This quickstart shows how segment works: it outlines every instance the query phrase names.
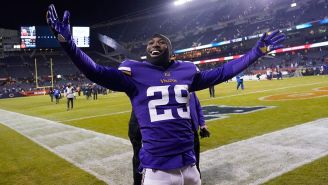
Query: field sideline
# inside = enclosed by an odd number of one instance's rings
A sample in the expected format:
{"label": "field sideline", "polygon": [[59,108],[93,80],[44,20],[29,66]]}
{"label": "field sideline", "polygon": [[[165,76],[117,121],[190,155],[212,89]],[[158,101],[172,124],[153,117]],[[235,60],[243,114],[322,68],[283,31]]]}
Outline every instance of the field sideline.
{"label": "field sideline", "polygon": [[[328,98],[325,93],[320,94],[313,89],[322,88],[323,92],[328,86],[328,76],[309,77],[285,79],[280,81],[245,81],[246,91],[235,91],[235,82],[224,83],[216,86],[216,98],[209,99],[209,94],[207,89],[197,93],[201,101],[202,106],[211,105],[252,106],[274,106],[274,108],[247,114],[237,114],[229,115],[228,118],[212,121],[207,123],[212,134],[210,138],[201,140],[201,150],[203,151],[275,131],[318,119],[328,117]],[[95,101],[91,100],[87,101],[82,97],[78,97],[73,111],[66,111],[65,104],[63,100],[58,105],[51,103],[49,96],[8,99],[0,100],[0,109],[12,111],[56,121],[82,128],[127,139],[127,124],[131,108],[127,97],[122,93],[116,93],[105,96],[99,96],[99,100]],[[101,182],[59,158],[0,124],[0,160],[0,184],[57,184],[58,177],[62,178],[60,184],[96,184]],[[269,184],[326,184],[328,173],[328,156],[267,182]],[[273,95],[278,97],[290,92],[296,100],[273,101],[269,100],[264,101],[259,99]],[[71,171],[75,178],[71,178],[68,172]],[[44,169],[49,165],[57,167]],[[309,94],[317,97],[312,99]],[[43,177],[38,175],[38,169]],[[39,156],[40,160],[33,157]],[[34,151],[39,151],[36,155]]]}

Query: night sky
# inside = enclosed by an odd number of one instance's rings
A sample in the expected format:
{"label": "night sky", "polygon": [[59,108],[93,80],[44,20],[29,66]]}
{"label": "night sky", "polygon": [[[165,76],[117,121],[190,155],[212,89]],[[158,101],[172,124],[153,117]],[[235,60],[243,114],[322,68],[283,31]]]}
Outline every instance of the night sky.
{"label": "night sky", "polygon": [[69,10],[71,14],[70,24],[82,26],[90,26],[97,23],[108,20],[134,12],[166,4],[171,3],[175,0],[91,0],[64,0],[58,1],[36,0],[27,0],[23,1],[13,0],[6,0],[6,2],[1,2],[0,9],[0,28],[13,29],[18,30],[21,25],[46,25],[45,17],[48,6],[52,3],[55,5],[58,15],[61,18],[63,14],[64,10]]}

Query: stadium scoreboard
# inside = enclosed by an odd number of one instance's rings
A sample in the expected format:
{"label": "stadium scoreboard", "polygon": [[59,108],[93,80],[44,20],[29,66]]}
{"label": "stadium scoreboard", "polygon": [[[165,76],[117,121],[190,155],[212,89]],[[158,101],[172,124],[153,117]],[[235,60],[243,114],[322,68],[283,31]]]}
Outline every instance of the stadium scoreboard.
{"label": "stadium scoreboard", "polygon": [[78,48],[79,47],[90,47],[90,41],[89,43],[90,33],[90,28],[88,27],[73,27],[72,32],[74,41]]}
{"label": "stadium scoreboard", "polygon": [[[25,49],[36,48],[40,49],[53,48],[58,48],[61,46],[60,45],[56,38],[48,26],[21,26],[20,29],[20,40],[21,38],[20,48]],[[72,27],[72,34],[74,42],[76,43],[77,47],[90,47],[90,27]]]}
{"label": "stadium scoreboard", "polygon": [[20,30],[21,36],[21,48],[36,48],[36,27],[34,26],[22,26]]}

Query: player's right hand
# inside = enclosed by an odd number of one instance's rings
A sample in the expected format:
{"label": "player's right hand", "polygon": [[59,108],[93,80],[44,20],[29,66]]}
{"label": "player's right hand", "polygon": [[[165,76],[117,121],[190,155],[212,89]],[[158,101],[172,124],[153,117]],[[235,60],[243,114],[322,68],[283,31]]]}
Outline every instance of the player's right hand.
{"label": "player's right hand", "polygon": [[64,13],[63,19],[61,22],[59,19],[54,5],[52,3],[48,8],[47,14],[46,15],[46,19],[48,24],[52,31],[60,42],[67,42],[71,40],[72,40],[72,36],[69,21],[70,13],[66,10]]}

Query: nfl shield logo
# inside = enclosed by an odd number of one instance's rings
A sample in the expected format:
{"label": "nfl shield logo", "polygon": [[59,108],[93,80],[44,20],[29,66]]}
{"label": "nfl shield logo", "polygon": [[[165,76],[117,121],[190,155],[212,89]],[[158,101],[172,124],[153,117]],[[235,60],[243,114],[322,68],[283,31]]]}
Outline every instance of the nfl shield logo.
{"label": "nfl shield logo", "polygon": [[227,115],[236,114],[245,114],[254,112],[267,109],[270,108],[274,108],[274,106],[235,106],[215,105],[208,105],[206,106],[202,106],[202,110],[206,121],[214,120],[228,118],[229,116]]}

